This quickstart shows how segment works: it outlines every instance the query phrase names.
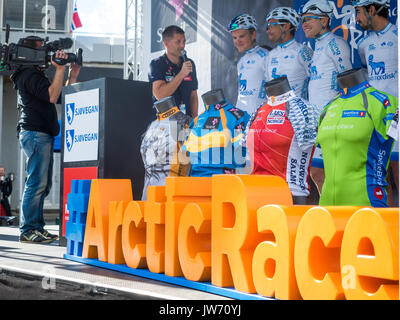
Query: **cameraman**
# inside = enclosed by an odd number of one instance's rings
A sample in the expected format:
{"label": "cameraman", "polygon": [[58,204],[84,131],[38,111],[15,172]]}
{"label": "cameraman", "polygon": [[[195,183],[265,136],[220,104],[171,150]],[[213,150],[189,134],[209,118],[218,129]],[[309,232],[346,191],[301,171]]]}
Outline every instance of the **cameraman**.
{"label": "cameraman", "polygon": [[[65,66],[56,64],[52,58],[51,63],[56,69],[53,81],[51,83],[39,66],[24,66],[17,69],[11,76],[18,94],[18,103],[19,117],[17,127],[17,134],[22,148],[27,157],[26,167],[27,177],[23,194],[20,216],[20,242],[43,244],[52,242],[57,239],[58,235],[53,235],[44,229],[43,206],[45,197],[49,194],[52,183],[53,159],[53,150],[54,136],[58,135],[60,129],[59,127],[55,103],[61,103],[60,95],[63,85]],[[31,36],[24,39],[22,45],[32,48],[37,49],[43,46],[43,39],[35,36]],[[80,66],[71,63],[68,78],[66,85],[75,83],[80,71]],[[61,50],[56,52],[56,58],[67,59],[67,55]]]}

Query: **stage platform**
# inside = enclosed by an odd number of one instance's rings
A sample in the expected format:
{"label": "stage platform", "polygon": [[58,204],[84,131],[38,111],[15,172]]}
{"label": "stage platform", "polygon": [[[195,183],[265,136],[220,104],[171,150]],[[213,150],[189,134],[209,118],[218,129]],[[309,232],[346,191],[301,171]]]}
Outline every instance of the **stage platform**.
{"label": "stage platform", "polygon": [[[26,244],[19,242],[19,231],[17,226],[0,226],[0,300],[9,299],[61,300],[65,299],[88,300],[142,300],[146,299],[167,300],[231,300],[227,297],[145,278],[93,266],[62,258],[66,252],[66,248],[59,246],[58,241],[48,245]],[[59,225],[46,225],[47,231],[58,235]]]}

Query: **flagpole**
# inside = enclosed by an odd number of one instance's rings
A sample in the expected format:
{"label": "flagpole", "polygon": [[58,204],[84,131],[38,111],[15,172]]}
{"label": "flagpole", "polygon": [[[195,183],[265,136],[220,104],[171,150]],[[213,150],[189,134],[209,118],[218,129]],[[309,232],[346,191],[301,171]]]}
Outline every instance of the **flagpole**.
{"label": "flagpole", "polygon": [[73,0],[68,0],[67,11],[67,16],[65,28],[65,32],[71,35],[71,24],[72,20]]}
{"label": "flagpole", "polygon": [[47,36],[48,30],[48,0],[46,0],[45,9],[45,13],[46,11],[45,16],[45,37]]}

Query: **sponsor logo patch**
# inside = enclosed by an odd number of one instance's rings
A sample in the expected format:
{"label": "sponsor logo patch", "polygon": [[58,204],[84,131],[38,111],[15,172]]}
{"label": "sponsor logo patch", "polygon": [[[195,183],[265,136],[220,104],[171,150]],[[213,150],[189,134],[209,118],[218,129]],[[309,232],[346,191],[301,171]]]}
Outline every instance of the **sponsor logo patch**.
{"label": "sponsor logo patch", "polygon": [[384,196],[384,193],[382,189],[383,188],[377,187],[374,190],[374,195],[377,199],[382,200]]}
{"label": "sponsor logo patch", "polygon": [[366,112],[365,111],[353,110],[344,110],[342,114],[342,118],[365,118],[366,114]]}
{"label": "sponsor logo patch", "polygon": [[273,109],[269,114],[267,118],[267,124],[283,124],[285,120],[285,110]]}
{"label": "sponsor logo patch", "polygon": [[206,121],[203,127],[203,129],[211,130],[215,130],[218,129],[220,122],[220,118],[216,117],[209,117]]}
{"label": "sponsor logo patch", "polygon": [[234,115],[237,120],[243,117],[244,113],[244,112],[236,108],[232,108],[228,110],[232,115]]}

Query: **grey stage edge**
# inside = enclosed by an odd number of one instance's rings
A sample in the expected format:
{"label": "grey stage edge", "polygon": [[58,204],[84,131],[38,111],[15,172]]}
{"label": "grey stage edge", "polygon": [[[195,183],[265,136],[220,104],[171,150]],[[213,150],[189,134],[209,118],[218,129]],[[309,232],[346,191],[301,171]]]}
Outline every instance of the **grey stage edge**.
{"label": "grey stage edge", "polygon": [[[155,299],[160,300],[232,300],[225,297],[156,281],[74,262],[62,258],[67,248],[59,246],[58,241],[48,245],[26,244],[19,242],[19,230],[17,226],[0,226],[0,301],[8,299],[27,300],[131,300]],[[57,234],[59,225],[46,225],[49,232]]]}

